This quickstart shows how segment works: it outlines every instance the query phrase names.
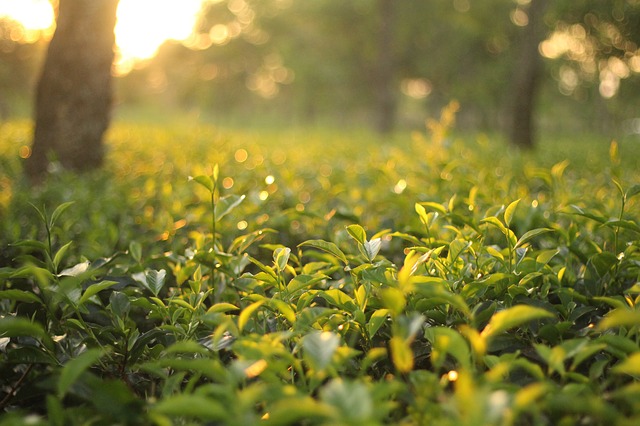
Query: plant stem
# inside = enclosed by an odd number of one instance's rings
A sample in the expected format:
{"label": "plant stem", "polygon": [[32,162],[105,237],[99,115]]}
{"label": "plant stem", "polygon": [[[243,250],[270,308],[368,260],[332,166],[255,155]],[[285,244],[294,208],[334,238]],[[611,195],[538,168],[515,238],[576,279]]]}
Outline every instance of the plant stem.
{"label": "plant stem", "polygon": [[216,188],[215,187],[216,182],[214,180],[214,188],[211,194],[212,217],[212,243],[215,255],[216,237],[216,217],[215,208],[216,204],[215,195]]}
{"label": "plant stem", "polygon": [[26,369],[18,380],[11,388],[7,393],[7,394],[0,402],[0,410],[4,408],[14,395],[15,393],[22,384],[32,369],[35,364],[29,364]]}

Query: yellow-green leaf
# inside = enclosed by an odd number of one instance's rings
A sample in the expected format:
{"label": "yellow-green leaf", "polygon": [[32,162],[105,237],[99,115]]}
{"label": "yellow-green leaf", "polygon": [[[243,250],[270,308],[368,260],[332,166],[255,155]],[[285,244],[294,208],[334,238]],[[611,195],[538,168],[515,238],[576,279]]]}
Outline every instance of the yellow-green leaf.
{"label": "yellow-green leaf", "polygon": [[238,327],[239,331],[242,331],[246,325],[253,314],[259,307],[265,303],[265,300],[261,300],[256,302],[255,302],[243,309],[239,316],[238,321]]}
{"label": "yellow-green leaf", "polygon": [[510,329],[527,323],[533,320],[545,318],[552,318],[553,314],[543,309],[526,305],[518,305],[496,313],[490,318],[490,320],[481,333],[481,336],[487,339]]}
{"label": "yellow-green leaf", "polygon": [[319,249],[328,253],[332,255],[341,261],[346,265],[348,264],[345,254],[333,243],[322,240],[308,240],[298,245],[298,247],[307,246]]}
{"label": "yellow-green leaf", "polygon": [[384,323],[387,319],[390,312],[388,309],[379,309],[374,311],[369,320],[367,324],[367,329],[369,337],[373,337]]}
{"label": "yellow-green leaf", "polygon": [[215,313],[226,312],[240,309],[231,303],[221,302],[222,303],[217,303],[211,306],[207,311],[207,313]]}
{"label": "yellow-green leaf", "polygon": [[640,352],[635,352],[627,358],[613,367],[612,370],[613,372],[621,374],[627,374],[636,376],[640,376]]}
{"label": "yellow-green leaf", "polygon": [[640,326],[640,311],[627,309],[628,308],[617,308],[609,313],[598,325],[597,328],[600,331],[617,327],[623,327]]}
{"label": "yellow-green leaf", "polygon": [[396,336],[390,339],[389,343],[392,361],[396,369],[400,373],[408,373],[413,369],[414,363],[414,355],[409,344],[406,340]]}
{"label": "yellow-green leaf", "polygon": [[517,206],[521,199],[517,199],[508,205],[504,213],[504,218],[506,226],[509,227],[512,221],[515,210]]}
{"label": "yellow-green leaf", "polygon": [[346,229],[350,236],[356,240],[359,244],[363,245],[367,241],[365,229],[360,225],[356,224],[353,224],[348,226],[347,225]]}

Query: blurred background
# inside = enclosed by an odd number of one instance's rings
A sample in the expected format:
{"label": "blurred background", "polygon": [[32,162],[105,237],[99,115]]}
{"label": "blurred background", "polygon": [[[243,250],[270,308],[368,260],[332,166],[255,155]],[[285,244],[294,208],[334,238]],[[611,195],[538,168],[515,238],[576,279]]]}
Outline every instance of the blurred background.
{"label": "blurred background", "polygon": [[[461,131],[505,133],[517,102],[530,98],[536,126],[542,133],[560,135],[595,133],[621,138],[640,139],[640,0],[406,0],[120,0],[116,30],[117,52],[113,70],[116,82],[116,116],[152,120],[172,114],[187,114],[218,125],[368,127],[384,133],[396,130],[424,129],[425,118],[435,116],[453,99],[460,103],[456,127]],[[35,84],[55,25],[56,0],[0,0],[0,118],[30,117]],[[536,84],[522,84],[523,77]]]}

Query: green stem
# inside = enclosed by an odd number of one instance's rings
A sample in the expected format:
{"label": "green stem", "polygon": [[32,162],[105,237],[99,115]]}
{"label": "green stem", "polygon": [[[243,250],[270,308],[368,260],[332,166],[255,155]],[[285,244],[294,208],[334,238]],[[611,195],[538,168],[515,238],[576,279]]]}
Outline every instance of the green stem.
{"label": "green stem", "polygon": [[216,203],[215,196],[216,186],[215,188],[216,183],[214,180],[214,188],[211,194],[212,217],[212,241],[214,252],[215,254],[216,240],[216,215],[215,211]]}
{"label": "green stem", "polygon": [[[618,255],[618,236],[620,228],[621,227],[617,226],[615,227],[614,236],[614,248],[615,252],[614,254]],[[627,196],[623,195],[621,201],[621,205],[618,220],[622,221],[625,208],[626,201],[626,197]]]}

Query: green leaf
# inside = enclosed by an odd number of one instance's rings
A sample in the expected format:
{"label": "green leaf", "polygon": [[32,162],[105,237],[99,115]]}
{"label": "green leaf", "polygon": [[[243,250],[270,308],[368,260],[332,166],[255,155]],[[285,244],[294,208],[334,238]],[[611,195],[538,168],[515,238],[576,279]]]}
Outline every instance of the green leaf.
{"label": "green leaf", "polygon": [[289,323],[294,324],[296,320],[296,315],[294,310],[289,304],[282,300],[272,298],[267,300],[267,305],[273,309],[277,310],[279,312],[286,318]]}
{"label": "green leaf", "polygon": [[634,231],[635,232],[640,234],[640,226],[638,226],[635,222],[628,220],[610,220],[606,222],[605,221],[605,225],[611,227],[618,227]]}
{"label": "green leaf", "polygon": [[538,228],[525,232],[518,240],[515,245],[515,248],[518,248],[531,239],[541,234],[549,232],[553,232],[554,230],[550,228]]}
{"label": "green leaf", "polygon": [[66,253],[72,244],[74,242],[70,241],[64,245],[58,250],[54,256],[53,261],[54,271],[57,271],[61,261],[63,260]]}
{"label": "green leaf", "polygon": [[471,246],[472,242],[459,239],[455,239],[449,243],[449,260],[451,264],[465,251]]}
{"label": "green leaf", "polygon": [[380,298],[383,304],[388,310],[397,315],[401,314],[404,309],[406,305],[406,300],[405,296],[401,290],[397,288],[392,287],[388,287],[380,290]]}
{"label": "green leaf", "polygon": [[489,246],[486,246],[485,249],[489,255],[493,257],[502,261],[504,261],[504,256],[497,250],[493,247]]}
{"label": "green leaf", "polygon": [[315,371],[322,371],[330,364],[334,354],[339,346],[340,342],[340,337],[336,333],[325,331],[321,332],[313,332],[304,336],[302,340],[302,346],[304,350],[304,358]]}
{"label": "green leaf", "polygon": [[398,237],[411,243],[412,245],[417,246],[422,246],[423,244],[419,239],[412,235],[406,233],[398,232],[394,232],[390,234],[389,235],[393,237]]}
{"label": "green leaf", "polygon": [[423,336],[432,343],[431,361],[435,368],[440,368],[445,362],[447,355],[452,355],[459,363],[461,367],[468,368],[471,364],[471,354],[470,349],[466,341],[456,330],[446,327],[427,327]]}
{"label": "green leaf", "polygon": [[280,247],[276,248],[273,254],[274,263],[278,271],[283,272],[286,267],[290,257],[291,249],[287,247]]}
{"label": "green leaf", "polygon": [[379,309],[374,311],[369,320],[366,326],[368,334],[370,338],[374,336],[380,328],[387,320],[388,316],[390,312],[389,309]]}
{"label": "green leaf", "polygon": [[445,207],[438,203],[432,202],[422,202],[418,204],[424,207],[424,208],[428,208],[434,210],[439,213],[443,215],[447,215],[447,211]]}
{"label": "green leaf", "polygon": [[45,252],[48,248],[46,244],[40,241],[34,240],[22,240],[15,243],[10,244],[10,246],[15,247],[27,247],[33,249],[35,249],[42,252]]}
{"label": "green leaf", "polygon": [[559,249],[551,249],[549,250],[545,250],[539,253],[537,257],[536,256],[536,261],[537,265],[543,266],[547,264],[551,259],[557,255],[560,251]]}
{"label": "green leaf", "polygon": [[605,303],[614,308],[622,308],[628,310],[629,306],[626,300],[622,296],[612,297],[601,296],[597,296],[592,298],[592,300]]}
{"label": "green leaf", "polygon": [[64,426],[65,424],[64,408],[60,400],[55,396],[51,394],[46,395],[47,417],[50,425],[55,426]]}
{"label": "green leaf", "polygon": [[320,390],[320,399],[324,402],[334,407],[338,408],[340,415],[339,419],[344,420],[344,424],[380,424],[371,418],[374,412],[374,405],[373,400],[368,388],[364,383],[357,381],[348,381],[338,378],[332,380]]}
{"label": "green leaf", "polygon": [[106,354],[106,350],[95,348],[86,351],[77,357],[67,362],[63,368],[59,377],[57,387],[57,396],[62,399],[71,387],[84,371],[97,362],[100,358]]}
{"label": "green leaf", "polygon": [[361,251],[365,256],[369,262],[373,262],[379,251],[381,247],[381,238],[375,238],[370,241],[366,241],[361,247]]}
{"label": "green leaf", "polygon": [[210,193],[214,193],[214,183],[210,176],[203,175],[198,175],[200,176],[193,177],[189,176],[189,181],[194,181],[198,183],[207,189]]}
{"label": "green leaf", "polygon": [[332,255],[341,261],[346,265],[348,264],[345,254],[333,243],[322,240],[308,240],[298,245],[298,247],[306,246],[318,249],[326,252]]}
{"label": "green leaf", "polygon": [[90,261],[85,261],[72,266],[74,267],[67,268],[62,271],[58,274],[59,277],[68,276],[72,277],[76,277],[88,271],[90,266]]}
{"label": "green leaf", "polygon": [[414,277],[415,293],[428,298],[433,302],[436,303],[448,304],[462,312],[465,316],[469,317],[472,315],[469,307],[463,298],[458,294],[452,293],[443,287],[442,279],[431,277]]}
{"label": "green leaf", "polygon": [[589,263],[595,270],[600,277],[603,277],[612,270],[612,269],[619,261],[616,255],[610,252],[601,252],[594,255],[589,259]]}
{"label": "green leaf", "polygon": [[332,305],[344,310],[351,312],[357,308],[357,306],[353,299],[344,292],[338,289],[330,289],[325,291],[319,292],[318,295],[328,301]]}
{"label": "green leaf", "polygon": [[617,308],[604,317],[597,326],[597,330],[601,331],[617,327],[627,327],[640,326],[640,311],[623,308]]}
{"label": "green leaf", "polygon": [[132,240],[129,245],[129,254],[135,261],[139,263],[141,261],[142,253],[142,246],[138,241]]}
{"label": "green leaf", "polygon": [[565,350],[562,346],[556,346],[552,348],[546,346],[541,344],[534,344],[535,349],[538,354],[545,362],[549,366],[550,371],[554,371],[564,375],[566,371],[564,364],[565,359],[567,358],[567,354]]}
{"label": "green leaf", "polygon": [[133,274],[132,278],[140,283],[147,289],[152,292],[156,298],[164,285],[166,276],[166,270],[162,269],[160,270],[150,270]]}
{"label": "green leaf", "polygon": [[81,305],[87,301],[93,296],[99,292],[112,286],[118,283],[114,281],[102,281],[102,282],[91,285],[87,288],[81,297],[78,304]]}
{"label": "green leaf", "polygon": [[6,290],[0,291],[0,300],[5,299],[22,302],[29,303],[43,303],[41,299],[35,294],[31,292],[24,291],[22,290],[12,289],[10,290]]}
{"label": "green leaf", "polygon": [[44,205],[42,210],[35,206],[33,203],[29,202],[29,205],[35,210],[42,222],[50,227],[50,223],[47,222],[46,213],[45,215],[46,211],[45,207]]}
{"label": "green leaf", "polygon": [[222,218],[228,214],[243,201],[247,197],[244,195],[239,196],[234,194],[232,194],[220,198],[217,202],[215,206],[215,215],[216,221],[220,221]]}
{"label": "green leaf", "polygon": [[71,201],[60,204],[56,209],[55,209],[51,216],[49,223],[50,228],[52,228],[59,218],[71,205],[75,203],[75,201]]}
{"label": "green leaf", "polygon": [[207,311],[207,313],[218,313],[222,312],[222,313],[236,310],[240,309],[236,306],[230,303],[220,302],[222,303],[217,303],[211,306]]}
{"label": "green leaf", "polygon": [[612,371],[619,374],[626,374],[636,376],[640,376],[640,352],[635,352],[627,358],[621,362],[612,367]]}
{"label": "green leaf", "polygon": [[131,303],[128,296],[121,292],[113,292],[109,298],[111,310],[116,316],[120,318],[124,318],[129,312]]}
{"label": "green leaf", "polygon": [[287,292],[292,293],[302,289],[309,288],[315,284],[324,280],[328,278],[328,276],[322,274],[316,275],[309,275],[303,274],[293,277],[287,286]]}
{"label": "green leaf", "polygon": [[238,318],[238,327],[239,331],[242,331],[248,322],[251,317],[258,308],[264,304],[266,300],[260,300],[255,302],[248,306],[243,309]]}
{"label": "green leaf", "polygon": [[151,412],[173,417],[179,417],[196,418],[200,420],[213,421],[223,421],[228,418],[229,409],[216,399],[194,394],[178,394],[167,397],[163,399],[151,408]]}
{"label": "green leaf", "polygon": [[510,329],[527,323],[533,320],[545,318],[552,318],[555,316],[544,309],[525,305],[518,305],[498,312],[493,315],[490,320],[481,333],[481,336],[485,338],[490,338]]}
{"label": "green leaf", "polygon": [[493,216],[481,220],[480,223],[486,223],[494,226],[498,228],[504,235],[508,237],[509,233],[509,229],[505,227],[505,226],[497,217]]}
{"label": "green leaf", "polygon": [[358,224],[354,224],[347,226],[346,229],[350,236],[356,240],[359,244],[364,245],[367,240],[366,233],[366,232],[362,226]]}
{"label": "green leaf", "polygon": [[627,201],[631,198],[639,194],[640,194],[640,184],[636,184],[627,190],[625,197]]}
{"label": "green leaf", "polygon": [[11,364],[43,364],[58,365],[59,363],[53,354],[38,347],[32,346],[25,346],[6,350],[6,360]]}
{"label": "green leaf", "polygon": [[560,179],[562,176],[565,170],[569,165],[570,164],[569,160],[566,159],[553,165],[551,169],[551,175],[556,179]]}
{"label": "green leaf", "polygon": [[604,343],[607,347],[608,351],[617,355],[622,354],[629,354],[637,351],[640,349],[636,343],[632,340],[626,337],[618,335],[608,334],[604,334],[596,339],[596,343]]}
{"label": "green leaf", "polygon": [[586,360],[592,357],[606,349],[606,344],[602,343],[596,343],[584,341],[585,343],[584,347],[577,353],[575,354],[574,359],[570,368],[573,371],[582,363]]}
{"label": "green leaf", "polygon": [[53,347],[53,342],[50,336],[40,324],[21,317],[16,317],[10,316],[8,317],[0,318],[0,337],[10,337],[27,336],[41,339],[47,348],[52,349]]}
{"label": "green leaf", "polygon": [[421,221],[425,226],[429,226],[429,218],[427,214],[427,212],[424,206],[418,203],[415,203],[414,207],[416,212],[418,215]]}
{"label": "green leaf", "polygon": [[389,344],[392,361],[396,370],[400,373],[408,373],[413,369],[414,363],[414,355],[409,342],[403,338],[395,336],[390,339]]}
{"label": "green leaf", "polygon": [[[620,182],[615,178],[614,179],[613,177],[612,182],[616,187],[618,190],[621,196],[625,197],[625,193]],[[616,145],[617,147],[617,144]]]}
{"label": "green leaf", "polygon": [[509,204],[505,210],[504,215],[504,220],[507,228],[511,225],[511,224],[515,210],[517,206],[521,199],[517,199]]}
{"label": "green leaf", "polygon": [[186,340],[177,342],[169,346],[163,353],[164,355],[183,354],[191,354],[208,355],[208,349],[199,343],[193,340]]}
{"label": "green leaf", "polygon": [[571,205],[571,207],[578,213],[574,213],[574,214],[588,218],[603,224],[608,220],[603,216],[588,212],[585,212],[583,209],[576,205]]}
{"label": "green leaf", "polygon": [[219,174],[219,164],[217,163],[215,164],[214,165],[212,171],[212,179],[214,183],[217,182],[218,182]]}
{"label": "green leaf", "polygon": [[311,397],[290,396],[278,400],[273,403],[269,412],[269,418],[259,423],[268,426],[280,426],[310,424],[329,424],[326,422],[321,422],[320,420],[328,419],[337,417],[337,413],[325,404],[320,403]]}

